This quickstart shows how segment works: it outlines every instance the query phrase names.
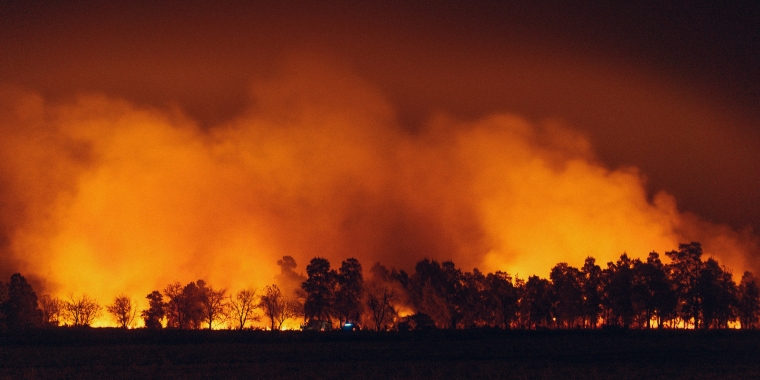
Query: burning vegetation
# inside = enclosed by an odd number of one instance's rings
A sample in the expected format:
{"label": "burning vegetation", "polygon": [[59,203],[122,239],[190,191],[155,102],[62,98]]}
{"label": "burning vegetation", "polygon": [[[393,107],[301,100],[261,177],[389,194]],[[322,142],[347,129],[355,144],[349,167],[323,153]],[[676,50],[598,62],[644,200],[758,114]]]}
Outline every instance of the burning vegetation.
{"label": "burning vegetation", "polygon": [[[269,329],[280,330],[303,318],[302,330],[355,329],[359,327],[375,330],[498,328],[503,329],[594,329],[607,326],[638,329],[663,328],[732,328],[755,329],[760,318],[760,287],[751,272],[745,272],[737,286],[730,270],[711,258],[703,261],[701,244],[694,242],[665,253],[671,262],[665,265],[655,251],[644,260],[630,258],[626,253],[603,269],[589,256],[581,269],[560,262],[552,268],[548,279],[532,276],[522,279],[500,271],[484,274],[477,269],[465,273],[449,260],[442,263],[429,259],[418,261],[411,275],[403,270],[390,270],[378,263],[372,268],[370,277],[365,281],[361,264],[354,258],[346,259],[336,271],[325,258],[313,258],[307,266],[305,279],[293,293],[283,293],[276,284],[268,285],[261,291],[245,289],[233,294],[206,284],[202,279],[184,286],[178,282],[170,284],[162,291],[148,293],[149,307],[140,313],[147,329],[255,328],[263,316]],[[103,307],[86,295],[62,300],[45,295],[38,298],[23,276],[14,273],[10,282],[2,286],[0,309],[3,330],[24,330],[30,328],[66,326],[90,326]],[[137,310],[133,301],[121,294],[106,309],[120,328],[134,327]],[[295,267],[294,259],[285,257],[283,261],[292,263],[291,270]]]}

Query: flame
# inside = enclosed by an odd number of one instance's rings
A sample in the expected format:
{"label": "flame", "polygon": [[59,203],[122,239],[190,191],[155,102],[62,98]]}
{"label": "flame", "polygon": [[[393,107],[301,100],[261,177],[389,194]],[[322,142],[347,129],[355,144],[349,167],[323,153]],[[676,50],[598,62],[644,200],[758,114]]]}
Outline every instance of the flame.
{"label": "flame", "polygon": [[[532,122],[518,115],[501,113],[467,122],[440,113],[414,133],[400,127],[394,107],[372,86],[354,74],[309,63],[286,66],[278,79],[253,84],[250,111],[235,120],[204,129],[177,109],[154,109],[103,96],[81,96],[71,102],[53,103],[34,93],[7,88],[2,94],[2,193],[18,205],[18,220],[2,219],[2,225],[9,228],[10,244],[6,254],[21,271],[47,280],[46,290],[54,294],[87,293],[105,305],[120,293],[130,294],[141,308],[147,308],[146,294],[177,280],[185,283],[199,279],[232,292],[276,282],[277,259],[291,254],[302,268],[314,256],[325,256],[336,266],[346,257],[356,257],[368,268],[375,262],[409,269],[422,257],[451,260],[465,269],[502,270],[525,277],[532,274],[547,275],[552,265],[562,261],[578,266],[590,255],[601,263],[614,260],[624,251],[634,256],[673,249],[682,241],[701,240],[706,251],[739,272],[749,268],[743,259],[757,250],[756,237],[680,212],[673,197],[663,191],[648,197],[645,178],[635,167],[609,168],[598,160],[587,137],[556,121]],[[301,321],[289,321],[285,328],[296,328]],[[96,325],[112,325],[106,315]]]}

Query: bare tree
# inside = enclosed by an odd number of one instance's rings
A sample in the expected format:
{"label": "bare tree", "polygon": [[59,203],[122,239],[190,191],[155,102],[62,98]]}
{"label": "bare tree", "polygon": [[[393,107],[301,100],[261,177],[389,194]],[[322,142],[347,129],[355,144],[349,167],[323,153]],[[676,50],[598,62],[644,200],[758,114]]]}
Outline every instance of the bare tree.
{"label": "bare tree", "polygon": [[109,313],[113,315],[120,327],[126,329],[132,325],[136,316],[137,309],[135,304],[130,298],[123,294],[121,294],[115,298],[113,304],[107,306],[106,308]]}
{"label": "bare tree", "polygon": [[39,307],[41,309],[43,317],[43,324],[54,326],[58,326],[60,324],[62,317],[64,302],[58,298],[45,294],[40,297],[38,301]]}
{"label": "bare tree", "polygon": [[303,305],[297,301],[292,299],[286,299],[282,298],[281,303],[278,309],[279,313],[275,317],[278,324],[278,330],[282,330],[283,325],[287,320],[298,317],[303,315]]}
{"label": "bare tree", "polygon": [[394,304],[398,301],[398,296],[396,292],[392,287],[380,284],[371,284],[367,289],[367,299],[366,303],[370,312],[370,318],[374,325],[376,331],[380,331],[398,314]]}
{"label": "bare tree", "polygon": [[170,284],[164,289],[163,293],[168,299],[165,303],[165,315],[167,319],[167,327],[181,328],[184,326],[186,318],[184,310],[182,306],[182,293],[183,287],[180,282],[177,281]]}
{"label": "bare tree", "polygon": [[203,321],[208,324],[208,330],[212,329],[213,323],[216,322],[223,322],[228,316],[228,306],[226,293],[226,289],[215,289],[210,286],[202,288],[202,294],[201,303],[203,311]]}
{"label": "bare tree", "polygon": [[271,325],[271,330],[275,330],[275,323],[280,312],[279,310],[282,299],[282,294],[278,286],[274,284],[265,287],[262,295],[260,298],[260,306],[270,321]]}
{"label": "bare tree", "polygon": [[102,314],[102,308],[96,301],[85,294],[78,298],[75,298],[71,293],[68,300],[64,301],[65,318],[70,326],[88,326],[97,318]]}
{"label": "bare tree", "polygon": [[238,292],[234,297],[230,294],[228,301],[230,318],[234,319],[238,329],[241,330],[245,327],[248,322],[257,321],[260,319],[255,314],[255,309],[259,307],[257,300],[256,289],[245,289]]}
{"label": "bare tree", "polygon": [[296,300],[285,299],[277,285],[272,284],[264,288],[264,293],[260,299],[260,306],[263,310],[265,314],[269,319],[271,324],[271,330],[280,330],[286,320],[302,315],[303,306]]}

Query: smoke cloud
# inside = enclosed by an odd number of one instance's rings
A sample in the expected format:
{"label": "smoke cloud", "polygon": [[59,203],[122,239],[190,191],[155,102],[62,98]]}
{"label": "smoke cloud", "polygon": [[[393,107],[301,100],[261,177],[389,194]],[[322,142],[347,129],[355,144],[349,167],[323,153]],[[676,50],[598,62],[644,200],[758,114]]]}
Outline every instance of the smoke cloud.
{"label": "smoke cloud", "polygon": [[737,272],[756,268],[757,238],[749,231],[736,231],[679,211],[674,197],[662,191],[648,197],[645,174],[633,167],[609,168],[600,162],[586,136],[557,120],[529,120],[519,115],[502,113],[465,121],[441,112],[413,131],[401,126],[396,108],[377,89],[349,70],[303,58],[284,65],[276,76],[252,84],[247,111],[233,120],[212,126],[201,126],[178,109],[151,108],[104,96],[86,95],[56,103],[19,88],[4,88],[0,94],[0,199],[0,267],[3,277],[15,270],[36,278],[42,290],[54,294],[87,293],[104,304],[122,292],[143,303],[146,294],[176,280],[185,283],[201,278],[212,285],[236,290],[275,282],[283,269],[277,261],[292,255],[300,270],[315,256],[326,257],[337,267],[344,258],[357,257],[367,270],[376,262],[409,270],[420,259],[452,260],[463,269],[502,270],[525,277],[534,273],[545,277],[557,261],[579,266],[588,255],[607,263],[625,251],[636,258],[677,248],[678,242],[701,241],[706,252]]}

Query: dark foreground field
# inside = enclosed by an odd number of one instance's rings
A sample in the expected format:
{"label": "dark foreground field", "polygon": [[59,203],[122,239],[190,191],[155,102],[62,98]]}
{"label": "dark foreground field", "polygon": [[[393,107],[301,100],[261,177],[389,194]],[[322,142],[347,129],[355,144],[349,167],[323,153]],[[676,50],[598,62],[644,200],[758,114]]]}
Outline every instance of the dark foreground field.
{"label": "dark foreground field", "polygon": [[442,331],[395,333],[272,333],[252,331],[122,331],[110,329],[41,331],[21,337],[0,336],[0,379],[71,378],[238,378],[243,379],[304,378],[344,379],[349,378],[393,379],[433,378],[538,379],[607,379],[675,378],[737,379],[760,378],[760,332],[724,331],[471,331]]}

